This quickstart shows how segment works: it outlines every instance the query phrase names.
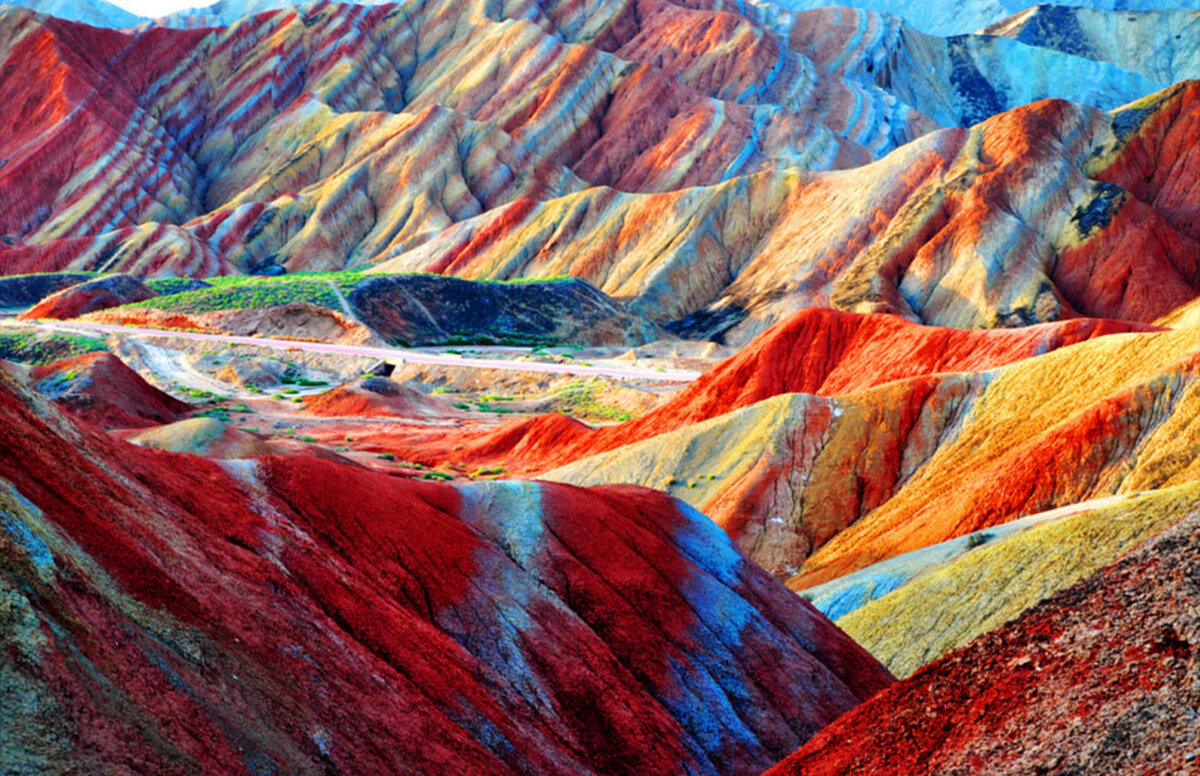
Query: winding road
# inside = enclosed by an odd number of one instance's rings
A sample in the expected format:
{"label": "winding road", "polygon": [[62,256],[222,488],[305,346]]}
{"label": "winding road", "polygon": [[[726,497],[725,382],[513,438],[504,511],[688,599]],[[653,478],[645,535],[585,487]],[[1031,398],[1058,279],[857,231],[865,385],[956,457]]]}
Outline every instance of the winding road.
{"label": "winding road", "polygon": [[[105,333],[127,337],[183,339],[204,342],[238,344],[282,350],[295,350],[351,356],[377,358],[395,364],[415,363],[472,368],[550,373],[665,382],[692,382],[700,376],[700,372],[675,370],[659,370],[553,363],[525,362],[503,359],[467,358],[455,354],[435,353],[416,349],[371,347],[293,340],[199,333],[72,321],[45,321],[35,324],[45,328],[75,332]],[[531,352],[531,350],[505,347],[502,352]]]}

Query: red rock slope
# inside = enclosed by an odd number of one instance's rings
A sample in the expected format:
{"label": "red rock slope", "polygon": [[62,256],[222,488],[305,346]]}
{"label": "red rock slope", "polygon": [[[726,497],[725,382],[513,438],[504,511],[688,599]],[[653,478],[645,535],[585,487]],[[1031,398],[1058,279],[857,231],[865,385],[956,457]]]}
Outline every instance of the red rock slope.
{"label": "red rock slope", "polygon": [[543,470],[683,428],[785,393],[804,393],[826,396],[852,393],[896,380],[948,372],[983,371],[1103,335],[1133,331],[1150,331],[1155,327],[1110,320],[1080,319],[1010,330],[970,331],[917,325],[896,316],[856,314],[823,309],[805,309],[767,331],[733,357],[706,374],[658,409],[639,419],[614,426],[593,429],[565,417],[552,415],[517,421],[481,436],[441,435],[406,444],[403,452],[410,460],[488,465],[509,461],[528,471]]}
{"label": "red rock slope", "polygon": [[1111,114],[1055,99],[1000,113],[969,129],[941,129],[889,93],[824,70],[789,45],[767,19],[722,2],[438,2],[368,7],[322,3],[264,14],[218,30],[121,32],[86,28],[12,8],[0,14],[0,103],[21,106],[23,119],[0,127],[0,273],[84,268],[198,276],[282,267],[289,271],[373,267],[491,279],[568,274],[585,280],[654,321],[741,344],[802,305],[898,314],[927,323],[960,327],[1012,326],[1083,315],[1153,321],[1198,294],[1195,143],[1200,87],[1188,81]]}
{"label": "red rock slope", "polygon": [[125,274],[115,274],[80,283],[51,294],[17,317],[26,320],[53,319],[66,320],[76,318],[88,313],[155,298],[157,294],[140,281]]}
{"label": "red rock slope", "polygon": [[1186,774],[1200,770],[1200,518],[1193,515],[1110,567],[1043,602],[1015,620],[930,665],[838,720],[773,770],[769,776],[845,776],[892,773],[912,775],[958,773],[1018,774]]}
{"label": "red rock slope", "polygon": [[79,427],[23,386],[13,369],[0,363],[0,594],[10,615],[0,621],[0,687],[10,700],[0,759],[18,771],[177,773],[348,773],[579,774],[757,773],[890,681],[887,672],[810,607],[749,563],[711,522],[664,495],[634,488],[579,489],[553,485],[497,483],[459,487],[408,481],[305,457],[226,462],[136,448]]}
{"label": "red rock slope", "polygon": [[32,378],[35,390],[54,401],[75,416],[99,428],[139,428],[176,421],[192,411],[192,407],[155,388],[115,356],[108,353],[92,353],[67,359],[45,366],[33,367]]}

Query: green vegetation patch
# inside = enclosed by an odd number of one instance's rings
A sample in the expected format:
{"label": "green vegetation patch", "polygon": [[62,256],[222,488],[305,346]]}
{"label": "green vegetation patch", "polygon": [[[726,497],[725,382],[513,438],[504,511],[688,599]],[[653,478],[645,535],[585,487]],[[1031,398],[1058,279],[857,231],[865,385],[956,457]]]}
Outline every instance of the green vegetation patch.
{"label": "green vegetation patch", "polygon": [[[364,280],[394,276],[383,274],[366,276],[361,270],[323,273],[298,273],[271,277],[261,276],[222,276],[203,279],[210,287],[187,291],[193,280],[185,278],[162,278],[149,280],[146,285],[163,296],[127,305],[125,309],[155,309],[186,314],[194,314],[236,309],[261,309],[296,302],[305,302],[339,311],[342,307],[333,288],[344,295],[350,293]],[[465,335],[453,337],[447,344],[489,344],[523,346],[553,344],[544,338],[502,335],[497,337],[474,337]],[[475,281],[519,284],[561,282],[569,276],[519,279],[502,281]],[[395,273],[399,275],[422,273]]]}
{"label": "green vegetation patch", "polygon": [[124,306],[128,309],[155,309],[186,314],[194,314],[236,309],[262,309],[297,302],[306,302],[332,309],[340,309],[340,304],[331,282],[344,291],[361,281],[361,276],[356,273],[330,273],[326,275],[299,275],[276,277],[225,277],[206,279],[211,287],[171,294],[169,289],[161,292],[166,295]]}
{"label": "green vegetation patch", "polygon": [[7,360],[40,365],[50,364],[64,359],[92,352],[108,352],[108,347],[104,339],[79,335],[40,335],[31,331],[0,332],[0,358]]}
{"label": "green vegetation patch", "polygon": [[624,410],[617,407],[600,403],[599,393],[605,386],[605,382],[599,378],[592,378],[587,380],[575,382],[560,390],[553,400],[553,408],[557,411],[587,420],[612,421],[629,421],[632,416]]}

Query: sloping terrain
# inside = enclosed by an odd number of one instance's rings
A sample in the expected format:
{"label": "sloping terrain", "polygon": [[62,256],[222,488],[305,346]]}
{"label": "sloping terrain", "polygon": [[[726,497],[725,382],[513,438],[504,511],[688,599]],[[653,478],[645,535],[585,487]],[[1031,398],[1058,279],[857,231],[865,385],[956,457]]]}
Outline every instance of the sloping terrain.
{"label": "sloping terrain", "polygon": [[84,281],[46,296],[18,317],[27,320],[50,319],[70,320],[92,312],[143,301],[154,298],[157,294],[136,278],[119,273]]}
{"label": "sloping terrain", "polygon": [[[871,576],[876,583],[901,582],[900,588],[837,618],[837,623],[899,676],[905,676],[980,635],[1002,626],[1035,604],[1109,564],[1141,542],[1200,509],[1200,483],[1191,483],[1146,493],[1108,505],[1072,507],[1068,515],[1005,535],[1010,522],[967,537],[952,560],[926,570],[911,581],[887,580],[894,572],[880,564],[830,583],[860,584]],[[813,588],[810,600],[833,618],[838,615],[821,605],[820,592]],[[940,544],[917,553],[937,552]]]}
{"label": "sloping terrain", "polygon": [[982,32],[988,35],[1003,36],[1038,47],[1046,48],[1117,65],[1121,68],[1167,84],[1200,76],[1200,14],[1195,10],[1181,10],[1189,7],[1187,3],[1161,3],[1161,7],[1178,9],[1112,13],[1094,8],[1039,4],[987,27]]}
{"label": "sloping terrain", "polygon": [[312,415],[328,417],[443,417],[455,415],[455,411],[447,400],[434,396],[428,396],[410,387],[383,377],[374,376],[339,386],[308,400],[302,412]]}
{"label": "sloping terrain", "polygon": [[552,485],[491,483],[461,487],[407,481],[313,458],[283,457],[224,463],[133,447],[79,427],[25,387],[12,367],[0,364],[0,590],[4,606],[0,687],[6,700],[0,751],[5,767],[21,772],[556,773],[757,773],[891,680],[888,673],[819,614],[747,561],[710,521],[665,495],[632,488],[584,490]]}
{"label": "sloping terrain", "polygon": [[537,472],[683,428],[788,392],[831,396],[861,391],[891,381],[946,372],[986,370],[1103,335],[1154,329],[1120,321],[1079,320],[1000,331],[967,331],[915,325],[895,316],[857,314],[818,309],[801,310],[763,334],[736,355],[704,375],[654,412],[630,422],[593,429],[552,416],[523,420],[485,435],[421,440],[429,454],[483,465],[511,457]]}
{"label": "sloping terrain", "polygon": [[[510,208],[453,226],[430,242],[380,266],[390,271],[434,270],[484,278],[519,261],[525,273],[574,272],[616,297],[630,297],[633,311],[685,317],[674,329],[690,336],[716,336],[738,345],[800,306],[827,306],[863,312],[889,312],[927,323],[960,327],[1016,326],[1079,315],[1150,322],[1196,297],[1198,252],[1191,214],[1195,208],[1191,146],[1200,98],[1195,82],[1187,82],[1109,115],[1063,102],[1039,102],[994,117],[969,130],[947,130],[926,136],[865,167],[832,173],[764,172],[696,193],[694,206],[675,192],[619,201],[595,189],[526,210]],[[543,248],[532,261],[521,246],[548,242],[558,250]],[[751,211],[734,221],[728,208],[749,200]],[[651,209],[659,219],[653,231],[628,228],[649,221]],[[698,216],[707,224],[695,233]]]}
{"label": "sloping terrain", "polygon": [[[0,57],[9,69],[0,98],[29,107],[24,120],[0,134],[0,149],[12,149],[0,174],[0,272],[113,268],[140,275],[381,268],[495,279],[571,274],[630,304],[632,311],[692,336],[723,336],[738,345],[800,305],[889,312],[941,326],[1008,326],[1081,315],[1151,321],[1197,295],[1191,159],[1178,144],[1194,130],[1195,89],[1185,85],[1111,116],[1076,104],[1019,102],[1056,94],[1110,106],[1163,85],[1092,60],[995,37],[961,45],[888,26],[887,20],[821,12],[794,18],[751,5],[744,12],[647,0],[638,3],[514,4],[313,5],[267,13],[221,30],[147,29],[134,34],[86,28],[12,8],[0,16]],[[936,131],[938,122],[969,122],[1009,108],[972,129]],[[1051,79],[1022,77],[1033,59]],[[28,85],[50,80],[63,88],[30,92]]]}
{"label": "sloping terrain", "polygon": [[89,280],[93,277],[90,273],[47,273],[41,274],[18,275],[0,278],[0,308],[26,308],[36,304],[46,297],[54,293]]}
{"label": "sloping terrain", "polygon": [[[818,65],[862,84],[878,86],[944,126],[968,126],[1005,111],[1036,100],[1054,97],[1109,110],[1199,73],[1186,67],[1150,69],[1135,57],[1117,58],[1094,56],[1071,47],[1056,48],[1020,35],[1012,39],[997,35],[965,35],[946,38],[927,35],[905,22],[913,12],[912,4],[899,16],[837,6],[801,12],[790,21],[789,42]],[[1094,12],[1101,23],[1123,16],[1109,12]],[[1070,37],[1068,30],[1058,27],[1064,37]]]}
{"label": "sloping terrain", "polygon": [[625,309],[584,281],[571,279],[543,282],[496,284],[472,283],[453,278],[425,275],[369,278],[356,285],[346,299],[358,319],[387,341],[410,345],[491,340],[500,343],[535,344],[570,343],[581,346],[614,345],[641,345],[659,338],[661,332],[653,325]]}
{"label": "sloping terrain", "polygon": [[778,575],[797,575],[789,582],[800,589],[829,581],[882,560],[1032,514],[1103,496],[1141,491],[1196,480],[1199,449],[1189,430],[1197,414],[1197,345],[1192,331],[1107,336],[993,370],[914,377],[830,398],[788,393],[709,420],[588,458],[547,474],[548,478],[580,484],[631,482],[667,489],[711,515],[757,561]]}
{"label": "sloping terrain", "polygon": [[[1011,15],[1023,12],[1031,7],[1026,0],[934,0],[915,5],[907,0],[847,0],[841,5],[900,16],[925,33],[937,35],[963,35],[1000,22]],[[1074,6],[1096,9],[1102,12],[1153,11],[1163,7],[1196,9],[1200,7],[1196,0],[1093,0],[1067,0],[1056,5],[1067,8]],[[784,8],[799,10],[817,8],[829,4],[818,0],[775,0],[774,4]]]}
{"label": "sloping terrain", "polygon": [[844,716],[771,772],[771,776],[894,773],[919,774],[986,772],[990,774],[1068,773],[1106,774],[1195,772],[1200,736],[1200,673],[1196,646],[1200,641],[1200,519],[1193,515],[1116,563],[1048,599],[1018,618],[925,668]]}
{"label": "sloping terrain", "polygon": [[34,389],[72,414],[98,428],[137,428],[176,421],[193,411],[191,406],[168,395],[152,386],[115,356],[104,351],[69,358],[52,364],[34,367],[30,373]]}
{"label": "sloping terrain", "polygon": [[[508,282],[469,281],[440,275],[387,275],[342,272],[262,277],[225,277],[189,282],[177,278],[151,279],[145,286],[121,274],[99,278],[47,298],[20,316],[25,319],[86,317],[88,321],[112,324],[198,330],[231,334],[305,338],[331,342],[363,342],[376,337],[383,343],[407,347],[455,344],[494,344],[525,346],[639,346],[666,336],[663,331],[580,279],[566,278]],[[113,287],[119,281],[142,289],[142,300],[121,304],[115,293],[102,296],[92,289]]]}

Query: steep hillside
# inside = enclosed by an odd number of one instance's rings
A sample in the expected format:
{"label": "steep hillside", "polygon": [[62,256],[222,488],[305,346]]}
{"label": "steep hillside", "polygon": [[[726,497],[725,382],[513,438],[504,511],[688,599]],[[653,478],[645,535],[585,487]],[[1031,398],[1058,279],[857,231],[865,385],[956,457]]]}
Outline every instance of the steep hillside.
{"label": "steep hillside", "polygon": [[[1024,11],[1030,7],[1026,0],[932,0],[915,5],[907,0],[846,0],[842,5],[900,16],[925,33],[936,35],[959,35],[975,32]],[[1075,6],[1107,11],[1151,11],[1166,7],[1195,9],[1200,7],[1196,0],[1067,0],[1059,6]],[[784,8],[799,10],[817,8],[829,4],[821,0],[774,0],[774,4]]]}
{"label": "steep hillside", "polygon": [[892,773],[921,774],[975,772],[985,764],[988,774],[1071,773],[1106,774],[1194,772],[1200,733],[1195,711],[1200,701],[1196,644],[1200,638],[1200,601],[1196,581],[1200,576],[1200,519],[1193,515],[1117,563],[1061,592],[1018,618],[925,668],[845,716],[772,771],[771,776],[806,776]]}
{"label": "steep hillside", "polygon": [[[928,323],[965,327],[1010,326],[1082,315],[1152,321],[1196,296],[1194,196],[1190,171],[1196,88],[1186,84],[1110,116],[1073,103],[1018,103],[1054,95],[1110,106],[1162,85],[1093,60],[994,37],[955,42],[922,35],[883,17],[829,12],[781,16],[757,5],[742,10],[647,0],[635,3],[312,5],[266,13],[218,30],[97,31],[12,8],[0,15],[1,98],[28,107],[23,120],[0,132],[0,149],[11,149],[0,174],[0,273],[87,269],[190,276],[366,267],[494,279],[572,274],[687,336],[723,337],[738,345],[801,305],[891,312]],[[1009,109],[968,130],[931,130]],[[1030,62],[1053,77],[1026,78]]]}
{"label": "steep hillside", "polygon": [[[980,31],[988,35],[1003,36],[1028,44],[1112,64],[1163,83],[1168,83],[1200,77],[1200,13],[1194,10],[1160,10],[1112,13],[1093,8],[1038,4]],[[1163,8],[1188,8],[1186,3],[1163,2]]]}
{"label": "steep hillside", "polygon": [[[945,126],[969,126],[993,115],[1036,100],[1055,97],[1109,110],[1180,81],[1200,74],[1183,67],[1172,69],[1142,67],[1140,61],[1089,55],[1072,47],[1057,49],[1019,35],[1012,39],[995,35],[963,35],[946,38],[927,35],[905,22],[918,10],[909,3],[899,16],[841,7],[821,8],[797,14],[790,24],[789,41],[818,65],[863,84],[878,86]],[[1096,12],[1099,19],[1121,18],[1110,12]],[[1071,37],[1067,30],[1059,28],[1064,37]]]}
{"label": "steep hillside", "polygon": [[576,461],[545,476],[572,483],[632,482],[667,489],[714,517],[754,559],[778,575],[797,574],[790,583],[801,588],[829,581],[882,560],[1029,515],[1098,497],[1158,488],[1197,479],[1198,446],[1188,430],[1197,414],[1196,343],[1192,331],[1107,336],[988,371],[929,374],[829,398],[800,394],[784,394],[705,421]]}
{"label": "steep hillside", "polygon": [[492,483],[461,487],[407,481],[309,457],[276,457],[224,463],[130,446],[79,427],[25,387],[11,366],[0,364],[0,589],[4,607],[0,688],[9,702],[0,738],[0,760],[17,772],[374,773],[757,773],[891,680],[887,672],[819,614],[747,561],[709,520],[666,496],[633,488],[585,490],[553,485]]}
{"label": "steep hillside", "polygon": [[97,27],[130,28],[146,21],[144,18],[129,12],[114,4],[100,0],[14,0],[6,5],[22,6],[40,13]]}
{"label": "steep hillside", "polygon": [[[833,173],[765,172],[699,191],[633,196],[592,190],[525,209],[512,207],[456,225],[426,244],[379,266],[390,271],[429,270],[481,277],[517,271],[533,274],[575,273],[613,296],[631,299],[632,310],[662,317],[688,316],[674,328],[690,336],[717,336],[738,345],[800,306],[827,306],[863,312],[888,312],[929,323],[959,327],[1017,326],[1080,315],[1150,322],[1196,296],[1199,248],[1191,214],[1197,205],[1190,149],[1200,108],[1200,86],[1187,82],[1109,115],[1063,102],[1039,102],[992,118],[968,131],[949,130],[924,137],[867,166]],[[543,245],[534,258],[522,246]]]}
{"label": "steep hillside", "polygon": [[519,463],[525,472],[540,471],[665,434],[788,392],[830,396],[864,390],[890,381],[945,372],[986,370],[1103,335],[1154,328],[1116,321],[1078,320],[1000,331],[965,331],[916,325],[894,316],[857,314],[818,309],[801,310],[763,334],[736,355],[698,379],[665,404],[637,420],[593,429],[563,417],[551,415],[516,421],[497,430],[480,434],[420,435],[403,454],[413,460],[449,460],[478,465]]}
{"label": "steep hillside", "polygon": [[113,274],[85,281],[65,288],[47,296],[17,317],[26,320],[50,319],[69,320],[96,311],[143,301],[154,298],[157,294],[137,279],[124,274]]}
{"label": "steep hillside", "polygon": [[193,410],[191,406],[168,395],[150,385],[139,375],[110,353],[99,352],[74,357],[43,366],[35,366],[30,373],[34,389],[71,413],[98,428],[138,428],[176,421]]}
{"label": "steep hillside", "polygon": [[[1037,516],[1004,524],[956,541],[955,550],[938,545],[867,568],[829,584],[841,588],[823,601],[821,588],[807,590],[805,596],[830,616],[858,642],[882,660],[897,676],[906,676],[935,659],[1004,624],[1047,597],[1114,562],[1120,555],[1200,508],[1200,483],[1193,482],[1114,501],[1067,508],[1063,517]],[[839,617],[837,599],[844,601],[851,589],[871,581],[881,596]],[[935,555],[953,551],[953,559],[919,570],[911,581],[906,580],[909,567],[921,562],[921,555]],[[877,588],[898,585],[898,589],[885,595]]]}

